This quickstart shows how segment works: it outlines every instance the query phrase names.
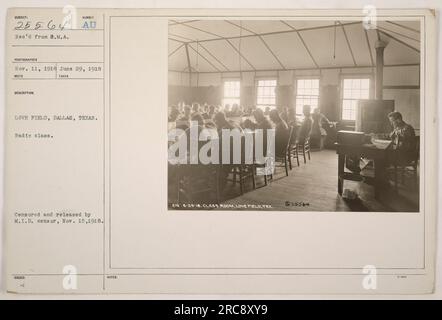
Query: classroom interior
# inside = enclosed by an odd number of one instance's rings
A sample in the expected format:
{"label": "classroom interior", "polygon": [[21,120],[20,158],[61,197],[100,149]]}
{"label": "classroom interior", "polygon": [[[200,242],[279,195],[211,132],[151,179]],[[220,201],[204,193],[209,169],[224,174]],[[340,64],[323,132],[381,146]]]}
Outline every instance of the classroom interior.
{"label": "classroom interior", "polygon": [[[196,177],[193,170],[187,179],[177,166],[169,164],[169,208],[198,210],[210,208],[232,210],[326,211],[419,212],[421,99],[420,92],[421,56],[422,44],[419,21],[376,21],[368,25],[364,21],[304,20],[195,20],[169,20],[168,121],[169,129],[177,127],[179,122],[197,113],[203,116],[204,122],[214,124],[213,119],[217,113],[223,113],[228,122],[239,127],[247,120],[255,121],[255,110],[260,109],[267,119],[272,110],[276,110],[281,117],[293,131],[282,161],[271,175],[257,175],[255,165],[241,165],[227,169],[224,183],[219,183],[219,172],[210,167],[203,178],[203,187],[193,191],[195,183],[188,180]],[[389,114],[398,111],[404,122],[413,129],[413,155],[405,161],[390,160],[394,142],[384,142],[394,129]],[[299,142],[299,131],[307,117],[314,115],[315,109],[321,116],[312,118],[313,127],[307,138]],[[359,169],[355,173],[348,165],[348,160],[357,158]],[[193,114],[185,117],[186,107]],[[311,114],[306,116],[306,105]],[[186,191],[185,184],[191,185]]]}

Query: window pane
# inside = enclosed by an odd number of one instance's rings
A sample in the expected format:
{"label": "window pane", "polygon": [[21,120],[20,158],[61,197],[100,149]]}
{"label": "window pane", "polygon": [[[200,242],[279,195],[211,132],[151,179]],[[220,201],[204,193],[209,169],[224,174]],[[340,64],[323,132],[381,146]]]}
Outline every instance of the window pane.
{"label": "window pane", "polygon": [[355,120],[356,116],[356,110],[357,100],[345,100],[343,101],[342,118],[344,120]]}
{"label": "window pane", "polygon": [[239,98],[240,96],[240,81],[225,81],[224,84],[224,98]]}
{"label": "window pane", "polygon": [[369,79],[362,79],[361,87],[364,89],[367,89],[368,91],[369,87]]}
{"label": "window pane", "polygon": [[312,88],[319,89],[319,79],[315,79],[313,80],[312,81]]}
{"label": "window pane", "polygon": [[360,97],[360,92],[359,90],[353,89],[351,93],[351,98],[354,99],[359,99]]}
{"label": "window pane", "polygon": [[303,114],[303,106],[306,105],[310,105],[312,109],[318,107],[319,96],[298,96],[296,100],[296,114],[301,115]]}
{"label": "window pane", "polygon": [[352,80],[352,84],[351,88],[354,89],[359,89],[361,85],[360,83],[360,79],[354,79]]}
{"label": "window pane", "polygon": [[312,109],[316,108],[319,103],[319,79],[297,79],[296,98],[296,115],[303,115],[303,105],[310,105]]}
{"label": "window pane", "polygon": [[258,80],[257,85],[258,85],[257,90],[257,105],[265,107],[270,106],[274,106],[276,102],[276,98],[275,89],[277,84],[277,80],[266,79],[268,80]]}
{"label": "window pane", "polygon": [[356,111],[357,101],[361,99],[368,99],[369,97],[370,79],[366,78],[361,78],[357,79],[351,78],[353,79],[343,79],[343,86],[342,117],[343,120],[355,120],[356,115]]}
{"label": "window pane", "polygon": [[304,80],[297,80],[297,86],[298,90],[301,89],[302,89],[306,86],[303,84],[305,84]]}
{"label": "window pane", "polygon": [[264,87],[264,95],[268,96],[269,95],[271,94],[271,91],[269,87]]}

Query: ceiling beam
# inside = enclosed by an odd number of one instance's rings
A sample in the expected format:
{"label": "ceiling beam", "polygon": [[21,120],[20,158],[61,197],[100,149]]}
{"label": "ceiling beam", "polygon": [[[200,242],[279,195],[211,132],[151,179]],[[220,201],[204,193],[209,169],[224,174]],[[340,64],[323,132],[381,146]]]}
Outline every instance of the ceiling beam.
{"label": "ceiling beam", "polygon": [[257,37],[261,40],[264,45],[272,55],[274,58],[283,69],[287,69],[285,67],[274,52],[273,51],[267,43],[263,38],[262,36]]}
{"label": "ceiling beam", "polygon": [[219,72],[221,72],[221,70],[214,65],[204,56],[197,50],[193,48],[191,44],[188,44],[188,48],[189,46],[196,54],[202,58],[208,63],[216,70]]}
{"label": "ceiling beam", "polygon": [[393,36],[388,33],[381,30],[377,29],[378,32],[386,36],[391,39],[392,39],[401,44],[419,53],[420,53],[420,50],[414,47],[399,39]]}
{"label": "ceiling beam", "polygon": [[178,25],[186,23],[190,23],[199,21],[201,20],[190,20],[182,21],[170,20],[174,22],[168,24],[169,26]]}
{"label": "ceiling beam", "polygon": [[[326,25],[322,26],[310,27],[295,29],[300,32],[307,31],[317,30],[330,28],[334,28],[335,27],[334,23],[333,25]],[[355,25],[364,23],[361,21],[353,21],[355,22],[351,22],[343,23],[344,26]],[[286,22],[288,21],[283,21],[286,23],[290,26],[292,26]]]}
{"label": "ceiling beam", "polygon": [[399,36],[403,37],[407,39],[415,41],[419,43],[420,43],[420,40],[418,39],[413,38],[398,32],[393,31],[384,27],[379,26],[379,23],[377,26],[378,30],[379,29],[389,33],[395,34]]}
{"label": "ceiling beam", "polygon": [[206,48],[203,44],[199,43],[200,47],[201,47],[216,61],[226,69],[226,71],[229,71],[229,68],[222,63],[219,59]]}
{"label": "ceiling beam", "polygon": [[179,46],[168,55],[169,58],[174,54],[186,44],[182,44]]}
{"label": "ceiling beam", "polygon": [[[233,44],[229,39],[225,39],[230,45],[239,55],[240,57],[246,61],[253,70],[256,70],[256,68],[250,63],[248,59],[244,57],[244,56]],[[240,68],[241,70],[241,65]]]}
{"label": "ceiling beam", "polygon": [[351,47],[350,42],[347,35],[345,28],[339,20],[338,23],[341,27],[347,44],[349,50],[354,64],[356,67],[357,65],[352,48]]}
{"label": "ceiling beam", "polygon": [[[206,42],[223,40],[230,39],[228,40],[243,38],[262,36],[276,35],[281,34],[285,34],[297,32],[297,33],[314,30],[325,29],[329,28],[334,27],[334,25],[330,25],[304,28],[296,29],[284,22],[287,26],[291,28],[290,30],[278,31],[272,32],[258,33],[247,35],[235,36],[223,37],[219,35],[214,35],[218,37],[217,38],[207,39],[202,39],[197,41],[200,42]],[[358,21],[356,22],[351,22],[342,24],[345,26],[349,25],[362,24],[362,21]],[[189,25],[183,24],[183,26],[187,26],[200,31],[204,32],[206,31]],[[213,35],[213,33],[206,32]],[[198,42],[194,41],[192,42]]]}
{"label": "ceiling beam", "polygon": [[169,32],[169,36],[172,36],[176,38],[180,38],[185,40],[188,41],[192,42],[196,40],[189,38],[185,37],[175,34]]}
{"label": "ceiling beam", "polygon": [[[354,66],[334,66],[315,68],[297,68],[277,69],[272,69],[250,70],[234,70],[218,72],[212,71],[203,71],[198,73],[211,73],[209,74],[218,73],[232,73],[251,72],[255,73],[256,72],[267,72],[274,71],[272,72],[285,71],[294,71],[317,70],[325,70],[348,69],[368,69],[368,68],[372,69],[376,66],[372,65],[368,65],[362,66],[360,65],[356,67]],[[385,64],[383,68],[396,67],[403,67],[416,66],[420,66],[420,63],[412,63],[408,64]],[[171,72],[184,72],[179,70],[168,70]]]}
{"label": "ceiling beam", "polygon": [[281,22],[292,29],[292,31],[296,32],[305,49],[316,67],[317,68],[319,69],[319,65],[317,63],[308,47],[303,38],[298,30],[289,24],[282,20],[281,21]]}
{"label": "ceiling beam", "polygon": [[297,32],[297,34],[302,43],[309,55],[311,59],[317,68],[319,68],[319,67],[318,63],[317,63],[308,47],[303,38],[299,32]]}
{"label": "ceiling beam", "polygon": [[384,64],[384,67],[399,67],[416,66],[420,66],[420,63],[403,63],[401,64]]}
{"label": "ceiling beam", "polygon": [[[226,20],[223,20],[226,22],[230,24],[235,26],[240,29],[240,37],[239,40],[241,44],[242,37],[242,33],[241,31],[244,30],[248,32],[254,34],[252,35],[256,35],[257,34],[253,31],[244,27],[243,28],[240,21],[240,25],[238,25],[230,21]],[[243,56],[240,52],[240,50],[237,50],[237,51],[240,55],[240,61],[239,59],[240,67],[241,70],[241,58],[244,58],[244,59],[249,65],[253,67],[249,61],[244,57]],[[230,43],[232,45],[233,47],[232,43]],[[228,40],[226,39],[229,42]]]}
{"label": "ceiling beam", "polygon": [[236,27],[248,32],[253,34],[256,35],[257,35],[257,33],[249,29],[244,27],[241,25],[236,24],[231,21],[227,20],[224,20],[225,22],[230,24],[236,26]]}
{"label": "ceiling beam", "polygon": [[185,44],[185,47],[187,59],[189,74],[190,74],[189,81],[189,85],[191,85],[191,76],[192,70],[191,65],[189,52],[188,48],[188,44]]}
{"label": "ceiling beam", "polygon": [[168,40],[169,40],[181,43],[183,44],[187,42],[185,42],[180,40],[174,39],[169,37]]}
{"label": "ceiling beam", "polygon": [[[217,40],[223,39],[223,37],[214,33],[198,28],[190,25],[186,24],[186,22],[182,22],[181,25],[198,31],[214,36],[218,38]],[[198,40],[198,42],[205,41],[203,40]],[[192,42],[196,42],[195,40]],[[173,19],[172,21],[174,21]]]}
{"label": "ceiling beam", "polygon": [[242,26],[243,25],[239,25],[227,20],[224,21],[239,28],[243,30],[253,34],[257,36],[261,41],[274,58],[280,66],[284,69],[285,69],[285,67],[274,52],[263,38],[262,36],[251,30]]}
{"label": "ceiling beam", "polygon": [[415,29],[407,26],[405,26],[399,23],[390,21],[386,21],[386,22],[391,24],[394,25],[401,27],[408,30],[419,34],[420,36],[420,30]]}
{"label": "ceiling beam", "polygon": [[372,51],[370,44],[369,37],[368,38],[368,33],[367,29],[364,28],[364,30],[366,42],[368,49],[369,52],[371,65],[374,65],[374,61]]}

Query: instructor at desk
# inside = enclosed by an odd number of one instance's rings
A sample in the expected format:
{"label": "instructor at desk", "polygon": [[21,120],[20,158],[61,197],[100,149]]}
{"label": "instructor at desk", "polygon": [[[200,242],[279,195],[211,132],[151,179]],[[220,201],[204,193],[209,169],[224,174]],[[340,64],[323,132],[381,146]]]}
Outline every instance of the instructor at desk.
{"label": "instructor at desk", "polygon": [[394,149],[399,151],[405,155],[403,156],[411,155],[414,153],[416,146],[416,141],[414,128],[410,125],[404,122],[401,113],[397,112],[392,112],[387,115],[393,127],[393,130],[390,134],[390,139],[392,140]]}
{"label": "instructor at desk", "polygon": [[[397,151],[396,156],[396,161],[390,158],[389,162],[403,162],[405,163],[413,159],[416,151],[416,140],[414,128],[403,120],[402,116],[400,112],[395,111],[388,114],[388,118],[394,130],[389,134],[382,135],[376,134],[376,138],[388,138],[392,140],[392,149]],[[359,173],[361,170],[359,163],[361,159],[352,157],[348,157],[346,160],[346,167],[351,171]]]}

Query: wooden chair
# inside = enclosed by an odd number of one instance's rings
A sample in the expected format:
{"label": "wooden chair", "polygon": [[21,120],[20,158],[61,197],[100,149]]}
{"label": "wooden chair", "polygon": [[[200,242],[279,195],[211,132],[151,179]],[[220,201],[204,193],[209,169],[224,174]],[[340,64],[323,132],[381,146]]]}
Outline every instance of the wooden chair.
{"label": "wooden chair", "polygon": [[281,152],[280,154],[276,154],[275,157],[275,168],[278,167],[283,167],[285,168],[286,176],[288,176],[288,173],[289,165],[291,170],[290,149],[290,145],[293,129],[292,125],[289,128],[289,133],[285,146]]}
{"label": "wooden chair", "polygon": [[[256,187],[255,174],[255,167],[254,163],[246,163],[245,146],[245,138],[243,135],[241,138],[241,163],[237,164],[233,164],[233,156],[231,151],[231,164],[227,166],[231,168],[232,179],[227,178],[227,181],[233,182],[233,184],[239,183],[240,187],[240,191],[241,195],[244,194],[245,189],[246,185],[246,181],[250,179],[252,180],[252,185],[253,191]],[[250,150],[254,151],[254,144]],[[230,145],[233,146],[233,141],[231,140]],[[250,155],[250,159],[254,159],[252,155]]]}
{"label": "wooden chair", "polygon": [[231,181],[235,184],[238,182],[240,186],[240,191],[241,195],[244,194],[245,186],[247,180],[250,179],[252,180],[252,184],[253,190],[256,188],[256,184],[254,170],[254,166],[251,164],[241,164],[239,165],[234,165],[232,171],[233,175],[233,179],[227,179],[227,181]]}
{"label": "wooden chair", "polygon": [[420,154],[420,137],[416,135],[415,140],[416,138],[415,145],[415,149],[412,155],[408,159],[404,160],[400,153],[396,152],[394,162],[394,176],[395,190],[398,191],[398,175],[400,172],[401,178],[401,184],[404,184],[405,176],[406,172],[410,172],[414,175],[415,185],[418,181],[418,170]]}
{"label": "wooden chair", "polygon": [[[192,203],[196,204],[202,202],[201,197],[204,194],[213,194],[215,198],[215,203],[220,204],[219,175],[219,165],[193,165],[187,164],[185,165],[180,165],[178,169],[177,179],[178,195],[178,204],[188,203]],[[207,200],[207,197],[203,198]]]}
{"label": "wooden chair", "polygon": [[289,161],[289,167],[291,171],[292,169],[292,158],[296,159],[298,167],[299,166],[300,166],[298,149],[296,141],[297,137],[297,133],[295,127],[290,127],[292,128],[292,132],[290,140],[289,151],[288,149]]}
{"label": "wooden chair", "polygon": [[[206,194],[214,194],[216,203],[220,203],[219,177],[220,173],[220,164],[186,164],[177,166],[177,173],[178,203],[182,204],[186,202],[196,204],[207,198],[202,198],[201,195]],[[204,142],[199,141],[197,154],[190,154],[190,149],[188,152],[189,159],[193,157],[198,158],[200,149],[204,144]],[[187,143],[188,148],[190,148],[190,128],[186,129]],[[204,127],[198,126],[198,132],[199,134]]]}
{"label": "wooden chair", "polygon": [[[256,140],[256,136],[254,133],[253,138],[253,170],[255,177],[254,176],[255,184],[255,189],[256,187],[256,178],[258,175],[258,170],[260,170],[264,172],[269,164],[267,163],[258,162],[256,158],[255,149]],[[269,174],[264,173],[259,175],[260,177],[264,177],[264,186],[267,186],[268,182],[268,178]],[[264,134],[264,138],[263,145],[267,147],[267,141]]]}
{"label": "wooden chair", "polygon": [[299,141],[296,145],[298,154],[301,153],[304,159],[304,163],[306,163],[306,154],[308,155],[308,159],[311,160],[310,149],[310,137],[308,136],[302,143],[300,142]]}

